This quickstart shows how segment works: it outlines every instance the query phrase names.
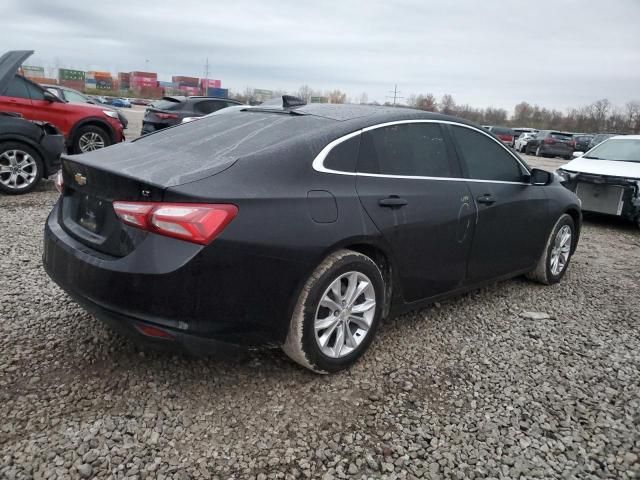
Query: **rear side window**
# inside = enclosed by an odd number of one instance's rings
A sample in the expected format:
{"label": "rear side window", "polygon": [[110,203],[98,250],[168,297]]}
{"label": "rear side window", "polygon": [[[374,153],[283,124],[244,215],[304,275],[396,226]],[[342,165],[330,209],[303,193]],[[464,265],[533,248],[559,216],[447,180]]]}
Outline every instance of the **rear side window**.
{"label": "rear side window", "polygon": [[357,162],[360,143],[360,136],[359,135],[342,142],[334,147],[328,154],[323,163],[326,168],[339,171],[350,172],[355,172]]}
{"label": "rear side window", "polygon": [[31,99],[34,100],[44,100],[44,93],[41,88],[34,84],[30,82],[26,81],[25,83]]}
{"label": "rear side window", "polygon": [[9,84],[3,96],[18,98],[30,99],[29,93],[27,89],[27,85],[25,81],[20,77],[16,75],[13,79]]}
{"label": "rear side window", "polygon": [[158,101],[153,103],[151,106],[156,109],[163,110],[177,110],[182,104],[183,103],[178,101],[164,100],[160,100]]}
{"label": "rear side window", "polygon": [[226,107],[228,103],[214,100],[205,100],[199,102],[194,105],[194,109],[195,111],[204,115],[211,113]]}
{"label": "rear side window", "polygon": [[469,177],[473,179],[518,182],[522,181],[523,170],[514,157],[505,150],[498,142],[484,134],[468,128],[452,126],[453,135],[466,165]]}
{"label": "rear side window", "polygon": [[452,170],[446,145],[440,125],[435,123],[413,123],[389,126],[368,131],[362,134],[358,166],[358,172],[391,175],[437,177],[452,177],[456,176]]}

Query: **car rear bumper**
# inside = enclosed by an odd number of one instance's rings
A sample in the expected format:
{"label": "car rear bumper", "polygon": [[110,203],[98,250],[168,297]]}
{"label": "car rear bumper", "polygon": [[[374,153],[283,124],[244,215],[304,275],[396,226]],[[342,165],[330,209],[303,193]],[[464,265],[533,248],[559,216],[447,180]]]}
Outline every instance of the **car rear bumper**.
{"label": "car rear bumper", "polygon": [[[58,204],[50,214],[45,225],[43,263],[46,272],[58,285],[100,319],[135,337],[144,336],[139,328],[148,324],[170,333],[173,337],[170,343],[180,344],[191,350],[219,342],[249,346],[269,344],[281,344],[287,332],[292,288],[299,268],[289,262],[264,256],[251,255],[217,238],[214,249],[150,233],[133,252],[123,257],[113,257],[93,250],[69,235],[58,221]],[[277,272],[278,282],[274,282],[274,272]]]}
{"label": "car rear bumper", "polygon": [[572,155],[573,151],[572,147],[564,146],[559,146],[543,144],[540,147],[541,154],[542,153],[557,156],[567,157]]}

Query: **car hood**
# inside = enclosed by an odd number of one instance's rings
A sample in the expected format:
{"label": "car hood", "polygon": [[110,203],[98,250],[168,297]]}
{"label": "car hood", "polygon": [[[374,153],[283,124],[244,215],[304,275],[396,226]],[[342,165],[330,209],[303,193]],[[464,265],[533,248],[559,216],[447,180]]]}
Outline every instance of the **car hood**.
{"label": "car hood", "polygon": [[17,71],[24,61],[35,52],[32,50],[21,50],[17,51],[9,51],[3,54],[0,58],[0,95],[3,95]]}
{"label": "car hood", "polygon": [[589,159],[581,157],[574,160],[560,167],[565,170],[583,173],[630,178],[640,178],[640,163],[608,160],[599,160]]}

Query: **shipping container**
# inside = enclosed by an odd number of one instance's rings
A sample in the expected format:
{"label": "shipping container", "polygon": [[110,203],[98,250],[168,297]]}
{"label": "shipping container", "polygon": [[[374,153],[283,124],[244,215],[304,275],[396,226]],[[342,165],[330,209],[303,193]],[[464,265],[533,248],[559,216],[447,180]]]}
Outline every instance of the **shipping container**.
{"label": "shipping container", "polygon": [[43,77],[29,77],[30,80],[36,83],[41,84],[51,85],[55,85],[58,83],[57,79],[53,78]]}
{"label": "shipping container", "polygon": [[61,80],[80,81],[84,81],[85,77],[85,71],[74,70],[61,68],[58,71],[58,78]]}
{"label": "shipping container", "polygon": [[186,95],[189,96],[199,95],[201,93],[199,87],[181,86],[178,89]]}
{"label": "shipping container", "polygon": [[228,89],[224,88],[217,88],[209,87],[207,90],[207,96],[215,97],[220,98],[228,98]]}
{"label": "shipping container", "polygon": [[153,78],[157,80],[157,73],[151,72],[133,71],[135,72],[130,72],[130,76],[133,77]]}
{"label": "shipping container", "polygon": [[173,76],[172,79],[173,82],[179,84],[180,86],[191,87],[198,87],[200,82],[200,79],[196,77],[180,76]]}
{"label": "shipping container", "polygon": [[107,71],[87,71],[86,74],[89,75],[94,75],[92,76],[98,77],[103,76],[101,77],[107,76],[111,77],[111,73]]}
{"label": "shipping container", "polygon": [[178,88],[178,84],[174,82],[160,81],[159,80],[158,85],[159,87],[168,88]]}
{"label": "shipping container", "polygon": [[78,90],[83,90],[85,87],[85,81],[83,80],[60,80],[59,83],[61,85]]}
{"label": "shipping container", "polygon": [[44,72],[44,68],[39,66],[32,66],[24,65],[20,68],[22,68],[23,75],[29,78],[35,77],[44,78],[45,74]]}
{"label": "shipping container", "polygon": [[221,88],[221,80],[215,79],[202,79],[201,82],[201,88],[206,92],[208,88]]}

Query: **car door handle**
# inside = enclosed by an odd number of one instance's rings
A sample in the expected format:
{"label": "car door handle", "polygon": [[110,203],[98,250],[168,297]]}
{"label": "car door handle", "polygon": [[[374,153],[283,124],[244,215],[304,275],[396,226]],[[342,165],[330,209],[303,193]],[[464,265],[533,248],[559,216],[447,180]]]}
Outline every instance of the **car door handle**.
{"label": "car door handle", "polygon": [[408,204],[408,201],[395,195],[388,196],[390,197],[378,200],[379,205],[383,207],[394,208],[399,208]]}
{"label": "car door handle", "polygon": [[489,194],[484,194],[478,197],[477,198],[477,202],[481,204],[490,205],[491,205],[496,202],[496,198],[493,195]]}

